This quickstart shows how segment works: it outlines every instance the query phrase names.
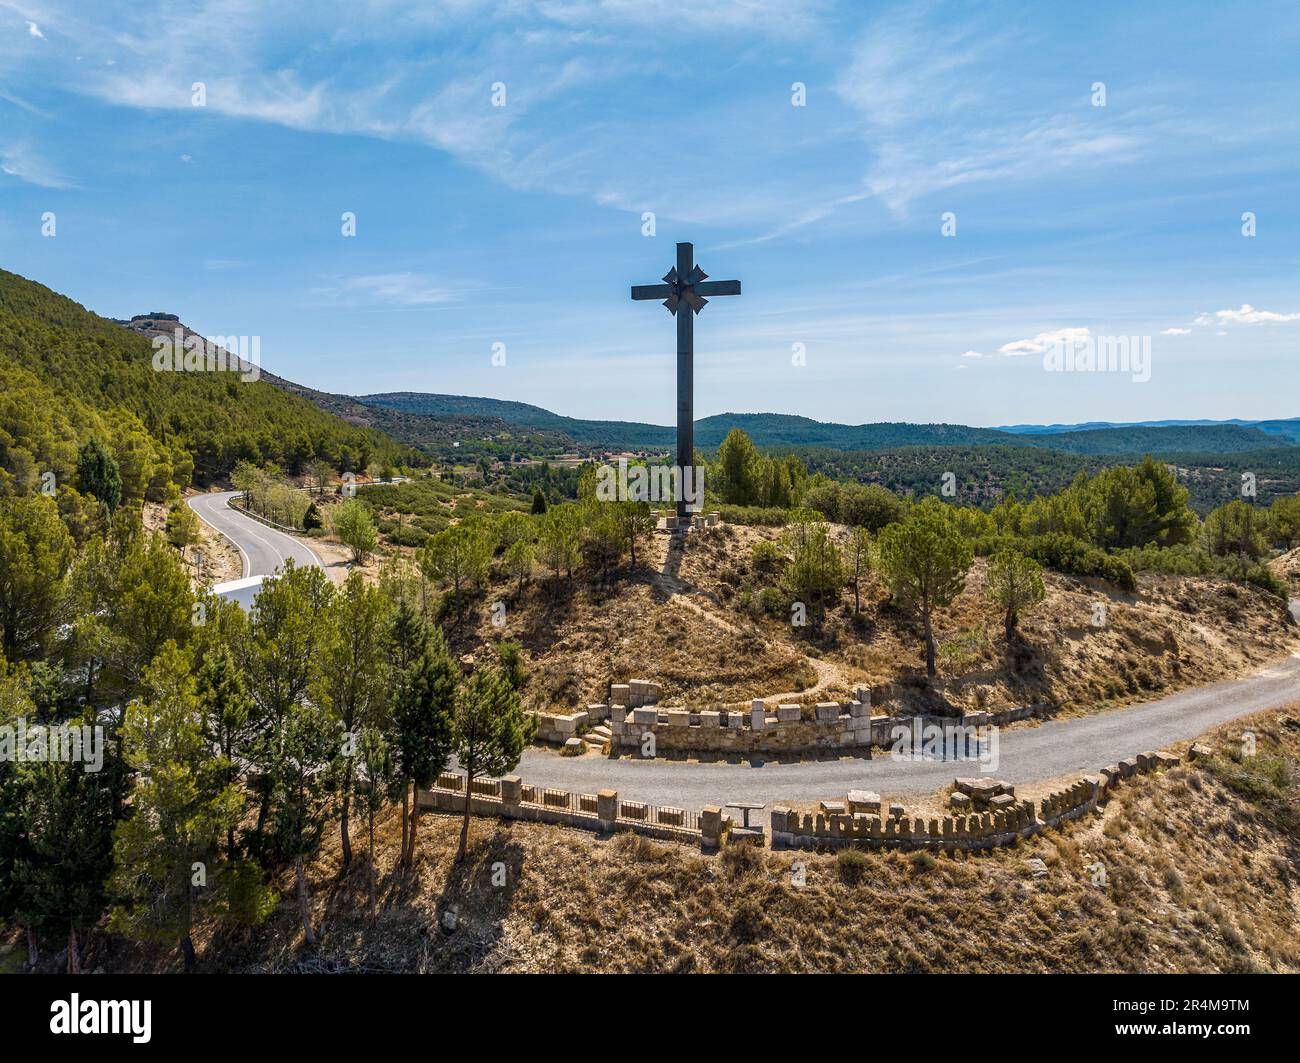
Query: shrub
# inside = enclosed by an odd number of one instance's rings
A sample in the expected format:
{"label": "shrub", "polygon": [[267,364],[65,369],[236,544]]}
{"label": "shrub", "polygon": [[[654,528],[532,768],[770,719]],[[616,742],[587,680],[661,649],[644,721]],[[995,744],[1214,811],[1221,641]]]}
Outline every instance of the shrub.
{"label": "shrub", "polygon": [[870,863],[868,856],[860,850],[851,848],[839,849],[836,856],[837,868],[843,881],[850,883],[856,883],[862,880],[865,876]]}

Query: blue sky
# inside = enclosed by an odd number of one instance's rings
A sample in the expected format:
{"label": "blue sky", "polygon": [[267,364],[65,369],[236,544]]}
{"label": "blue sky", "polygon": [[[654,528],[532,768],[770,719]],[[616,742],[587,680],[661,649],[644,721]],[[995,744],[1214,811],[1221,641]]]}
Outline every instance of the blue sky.
{"label": "blue sky", "polygon": [[[655,282],[672,263],[674,240],[690,239],[711,276],[742,279],[744,296],[713,301],[697,321],[696,413],[777,411],[841,421],[1022,422],[1300,416],[1300,24],[1294,4],[969,4],[696,3],[680,8],[618,0],[480,3],[475,0],[158,3],[154,0],[0,0],[0,266],[36,279],[107,316],[169,310],[206,335],[260,335],[267,370],[331,391],[426,390],[526,400],[569,415],[672,421],[674,328],[662,307],[628,300],[629,284]],[[1151,336],[1151,375],[1045,373],[1040,351],[1055,335]],[[340,235],[342,212],[357,214],[357,237]],[[57,215],[57,236],[40,235],[45,211]],[[955,214],[956,236],[941,235],[944,212]],[[644,211],[656,214],[655,236],[642,235]],[[806,85],[806,106],[792,106],[794,83]],[[206,106],[193,106],[193,83],[206,85]],[[1246,211],[1256,216],[1256,236],[1241,235]],[[505,366],[492,365],[493,343],[505,343]],[[505,84],[505,106],[493,106],[493,84]]]}

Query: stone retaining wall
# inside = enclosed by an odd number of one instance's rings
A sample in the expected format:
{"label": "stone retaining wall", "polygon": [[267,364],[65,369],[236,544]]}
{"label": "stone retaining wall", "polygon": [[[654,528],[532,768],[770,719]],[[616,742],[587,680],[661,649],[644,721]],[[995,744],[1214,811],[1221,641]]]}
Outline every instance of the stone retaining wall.
{"label": "stone retaining wall", "polygon": [[[499,780],[475,779],[470,800],[471,814],[553,823],[603,833],[628,831],[668,840],[683,841],[709,848],[721,845],[725,818],[717,808],[706,809],[697,815],[681,809],[620,800],[617,791],[605,789],[593,794],[582,794],[524,784],[518,776],[509,775]],[[440,775],[431,789],[417,791],[420,809],[463,814],[465,802],[465,775],[447,771]]]}
{"label": "stone retaining wall", "polygon": [[[1148,752],[1126,760],[1048,794],[1038,804],[1024,800],[1000,809],[967,815],[921,816],[908,817],[900,806],[893,806],[888,816],[851,811],[843,812],[798,813],[782,806],[774,808],[771,814],[772,846],[834,848],[849,845],[872,847],[985,849],[1005,845],[1079,817],[1098,806],[1125,778],[1178,765],[1180,758],[1166,753]],[[842,806],[851,810],[857,802],[851,799]]]}

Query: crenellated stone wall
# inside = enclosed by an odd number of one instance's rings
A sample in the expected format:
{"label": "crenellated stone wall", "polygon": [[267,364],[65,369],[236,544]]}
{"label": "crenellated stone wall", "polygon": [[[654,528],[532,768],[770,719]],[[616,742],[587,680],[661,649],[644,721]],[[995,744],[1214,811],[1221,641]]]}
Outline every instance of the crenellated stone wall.
{"label": "crenellated stone wall", "polygon": [[[985,849],[1006,845],[1077,818],[1098,807],[1125,779],[1178,766],[1180,758],[1163,752],[1145,752],[1049,793],[1037,803],[1012,798],[996,808],[970,814],[909,816],[902,805],[891,805],[884,815],[878,794],[851,790],[846,801],[825,801],[818,813],[801,813],[779,805],[771,811],[770,830],[773,847],[832,848],[847,846],[956,849]],[[554,823],[602,833],[627,831],[714,848],[727,845],[733,821],[715,804],[698,812],[620,799],[618,792],[608,789],[586,794],[525,784],[518,776],[510,775],[497,780],[477,779],[472,783],[471,814]],[[457,814],[464,812],[466,776],[444,771],[430,789],[418,791],[419,808]]]}
{"label": "crenellated stone wall", "polygon": [[908,816],[901,805],[891,806],[888,815],[881,815],[877,795],[854,791],[845,802],[823,802],[819,813],[800,813],[784,807],[775,807],[771,814],[772,846],[830,848],[852,845],[872,847],[983,849],[1006,845],[1077,818],[1096,808],[1123,781],[1136,775],[1178,766],[1179,758],[1169,753],[1144,753],[1081,779],[1042,798],[1037,808],[1032,801],[1011,798],[996,809],[969,814]]}

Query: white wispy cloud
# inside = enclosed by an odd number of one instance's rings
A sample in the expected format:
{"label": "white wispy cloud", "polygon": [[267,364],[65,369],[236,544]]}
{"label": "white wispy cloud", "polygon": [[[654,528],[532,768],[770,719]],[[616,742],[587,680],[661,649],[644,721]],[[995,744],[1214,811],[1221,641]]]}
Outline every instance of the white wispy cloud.
{"label": "white wispy cloud", "polygon": [[983,353],[973,350],[967,350],[960,356],[969,359],[977,359],[985,357]]}
{"label": "white wispy cloud", "polygon": [[34,38],[45,39],[44,34],[36,23],[28,20],[26,24],[30,36]]}
{"label": "white wispy cloud", "polygon": [[458,291],[437,284],[430,276],[412,272],[393,272],[389,273],[352,276],[316,290],[316,294],[340,299],[346,302],[377,303],[400,307],[418,307],[453,302],[459,297]]}
{"label": "white wispy cloud", "polygon": [[1175,327],[1172,327],[1161,330],[1161,335],[1174,336],[1188,335],[1193,331],[1189,328]]}
{"label": "white wispy cloud", "polygon": [[0,150],[0,172],[28,183],[47,188],[58,189],[66,189],[76,187],[74,183],[55,167],[47,162],[30,144],[23,142],[9,145]]}
{"label": "white wispy cloud", "polygon": [[1243,303],[1241,307],[1236,310],[1228,309],[1216,311],[1214,316],[1220,324],[1243,324],[1282,323],[1300,320],[1300,313],[1279,313],[1257,309],[1249,304]]}
{"label": "white wispy cloud", "polygon": [[1041,333],[1031,338],[1013,341],[998,348],[998,352],[1004,356],[1017,357],[1042,354],[1056,346],[1079,343],[1088,340],[1092,334],[1088,327],[1072,327]]}
{"label": "white wispy cloud", "polygon": [[862,35],[851,60],[835,80],[835,92],[860,116],[863,136],[875,146],[876,158],[865,178],[869,191],[899,215],[917,198],[975,182],[1037,179],[1052,173],[1137,159],[1143,138],[1137,122],[1120,118],[1111,122],[1099,132],[1085,114],[1050,112],[1016,86],[1018,95],[1009,97],[1005,79],[989,79],[988,69],[1008,56],[1015,41],[1005,33],[992,32],[966,20],[932,19],[924,9],[911,9],[882,17]]}

